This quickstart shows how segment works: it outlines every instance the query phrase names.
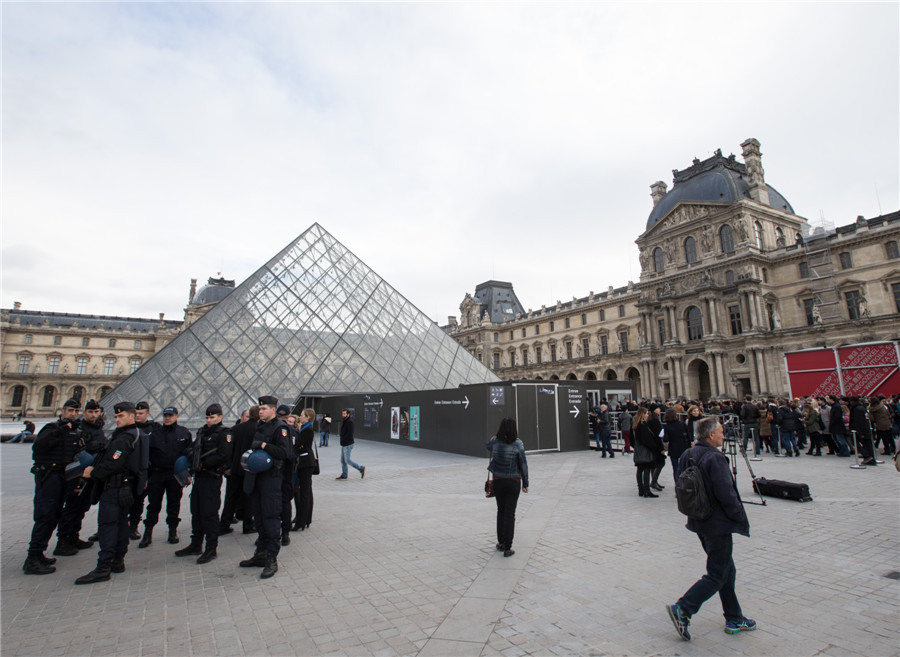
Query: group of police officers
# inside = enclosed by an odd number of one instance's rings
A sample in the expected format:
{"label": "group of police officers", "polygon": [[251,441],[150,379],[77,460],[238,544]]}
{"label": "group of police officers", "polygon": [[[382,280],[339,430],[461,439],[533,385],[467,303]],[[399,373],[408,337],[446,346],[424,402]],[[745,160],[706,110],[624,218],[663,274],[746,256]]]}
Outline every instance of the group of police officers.
{"label": "group of police officers", "polygon": [[[196,555],[199,565],[216,559],[219,535],[230,532],[235,516],[242,516],[244,533],[258,532],[254,557],[240,562],[240,567],[262,567],[261,579],[272,577],[277,571],[277,557],[281,546],[289,544],[289,530],[308,527],[312,510],[311,477],[302,477],[309,489],[293,485],[298,466],[307,471],[319,465],[311,455],[315,441],[311,427],[316,414],[310,409],[303,410],[303,431],[282,419],[290,416],[290,409],[272,396],[263,396],[233,429],[223,425],[222,406],[213,403],[206,410],[206,423],[194,438],[188,429],[178,424],[178,410],[170,405],[163,410],[163,424],[150,420],[148,402],[120,402],[113,407],[116,427],[108,441],[104,435],[100,403],[90,399],[79,420],[80,402],[76,399],[66,400],[59,418],[41,429],[33,444],[35,487],[33,529],[23,570],[27,574],[41,575],[55,572],[56,559],[44,555],[55,528],[59,539],[53,555],[70,556],[99,542],[97,566],[74,582],[79,585],[109,580],[112,573],[124,573],[129,540],[140,540],[138,548],[150,547],[165,495],[168,543],[176,544],[183,487],[192,483],[190,506],[192,524],[190,544],[174,553],[178,558]],[[79,537],[83,519],[92,504],[98,504],[98,532],[87,541]],[[222,480],[228,474],[225,506],[220,519]],[[291,526],[291,501],[297,501],[298,518]],[[147,497],[143,536],[138,531]]]}

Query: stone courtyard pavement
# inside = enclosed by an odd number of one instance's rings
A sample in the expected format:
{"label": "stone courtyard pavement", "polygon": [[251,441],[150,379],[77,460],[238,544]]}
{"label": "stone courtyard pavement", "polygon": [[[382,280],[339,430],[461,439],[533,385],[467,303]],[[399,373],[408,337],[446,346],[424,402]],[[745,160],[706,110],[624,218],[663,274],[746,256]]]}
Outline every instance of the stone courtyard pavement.
{"label": "stone courtyard pavement", "polygon": [[[530,455],[531,492],[520,498],[513,558],[494,551],[495,504],[481,493],[487,460],[359,440],[352,457],[369,468],[365,480],[352,470],[349,481],[337,481],[339,449],[335,441],[321,452],[323,474],[315,479],[314,524],[281,551],[277,576],[262,582],[258,569],[239,569],[237,562],[253,553],[253,537],[236,532],[221,538],[218,559],[204,566],[173,554],[189,538],[188,495],[183,498],[180,546],[158,539],[146,550],[131,542],[126,571],[109,582],[77,587],[72,582],[95,566],[96,548],[58,559],[56,574],[26,577],[21,571],[31,527],[33,483],[30,473],[30,446],[0,445],[2,465],[1,593],[3,657],[69,655],[280,655],[417,656],[620,655],[884,656],[900,654],[900,477],[890,463],[858,472],[836,457],[769,458],[752,464],[757,475],[809,483],[815,501],[806,504],[770,499],[766,506],[747,505],[752,538],[735,537],[739,597],[747,615],[758,620],[759,630],[735,636],[725,635],[719,600],[711,599],[693,619],[691,643],[679,640],[664,610],[705,570],[701,547],[675,507],[670,468],[660,478],[667,488],[657,500],[638,498],[630,458],[601,459],[596,452]],[[754,500],[745,462],[738,463],[738,483],[745,500]],[[96,525],[96,506],[86,518],[85,538]]]}

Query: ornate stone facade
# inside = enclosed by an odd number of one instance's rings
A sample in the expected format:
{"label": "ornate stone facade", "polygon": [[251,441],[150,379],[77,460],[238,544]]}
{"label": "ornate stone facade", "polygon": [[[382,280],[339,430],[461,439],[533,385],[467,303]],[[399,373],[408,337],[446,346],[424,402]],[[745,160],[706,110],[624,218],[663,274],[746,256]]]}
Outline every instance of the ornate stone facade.
{"label": "ornate stone facade", "polygon": [[[452,335],[499,375],[507,379],[632,379],[643,397],[666,399],[683,396],[695,398],[788,393],[784,352],[874,340],[896,340],[900,334],[900,211],[839,227],[813,226],[765,181],[759,142],[752,138],[742,144],[744,164],[717,151],[713,157],[674,173],[674,188],[668,192],[663,181],[650,185],[654,206],[645,231],[636,240],[641,268],[640,283],[546,308],[500,324],[485,321],[447,327]],[[473,299],[467,295],[467,316],[473,316]],[[599,342],[605,335],[605,353]]]}

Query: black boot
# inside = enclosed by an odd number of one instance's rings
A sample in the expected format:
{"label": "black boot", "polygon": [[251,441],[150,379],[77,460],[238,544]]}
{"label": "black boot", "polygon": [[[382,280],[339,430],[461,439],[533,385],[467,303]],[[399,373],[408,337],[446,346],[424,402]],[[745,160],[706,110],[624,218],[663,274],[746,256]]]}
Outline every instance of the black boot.
{"label": "black boot", "polygon": [[66,538],[59,538],[56,547],[53,552],[54,555],[59,556],[72,556],[78,553],[78,548],[72,543],[68,537]]}
{"label": "black boot", "polygon": [[266,558],[266,562],[260,575],[260,579],[264,579],[271,578],[277,572],[278,568],[276,557],[268,556]]}
{"label": "black boot", "polygon": [[126,568],[125,567],[124,557],[113,560],[110,565],[110,571],[113,573],[120,573],[125,572]]}
{"label": "black boot", "polygon": [[29,555],[26,560],[23,566],[23,570],[25,574],[34,575],[43,575],[55,572],[56,568],[52,565],[44,563],[38,555]]}
{"label": "black boot", "polygon": [[204,564],[209,562],[217,558],[217,552],[216,548],[207,548],[203,553],[197,560],[197,564]]}
{"label": "black boot", "polygon": [[72,544],[79,550],[89,549],[94,546],[94,542],[81,540],[79,536],[75,535],[71,540]]}
{"label": "black boot", "polygon": [[282,535],[281,540],[281,545],[284,546],[290,545],[291,540],[289,536],[289,532],[285,531]]}
{"label": "black boot", "polygon": [[97,533],[92,534],[94,535],[89,536],[88,541],[92,542],[97,542],[99,539],[99,534]]}
{"label": "black boot", "polygon": [[51,565],[55,564],[57,560],[54,558],[49,558],[43,555],[44,554],[40,554],[35,556],[39,561],[45,565]]}
{"label": "black boot", "polygon": [[197,555],[201,555],[203,551],[202,549],[202,545],[200,544],[191,543],[186,547],[174,553],[176,557],[181,557]]}
{"label": "black boot", "polygon": [[111,570],[110,565],[98,563],[95,569],[89,573],[79,578],[75,582],[76,585],[91,584],[97,582],[106,581],[110,580],[111,576],[110,574]]}
{"label": "black boot", "polygon": [[167,542],[170,544],[176,544],[180,541],[179,537],[177,533],[177,525],[170,525],[169,528]]}
{"label": "black boot", "polygon": [[239,566],[244,568],[251,567],[262,567],[266,566],[268,557],[265,553],[260,552],[256,552],[250,559],[244,560],[239,563]]}
{"label": "black boot", "polygon": [[145,529],[143,537],[138,545],[138,548],[145,548],[149,546],[152,542],[153,525],[150,525],[145,522]]}
{"label": "black boot", "polygon": [[137,529],[139,523],[133,523],[130,527],[130,537],[129,535],[130,540],[140,540],[141,536]]}

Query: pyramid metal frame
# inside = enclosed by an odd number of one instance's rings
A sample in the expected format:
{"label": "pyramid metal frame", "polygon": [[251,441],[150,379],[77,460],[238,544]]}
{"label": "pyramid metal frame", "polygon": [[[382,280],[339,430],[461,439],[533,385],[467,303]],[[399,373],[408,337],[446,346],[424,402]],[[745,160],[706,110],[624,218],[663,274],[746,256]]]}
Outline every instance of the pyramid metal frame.
{"label": "pyramid metal frame", "polygon": [[233,291],[103,397],[101,404],[111,418],[113,405],[121,401],[148,401],[154,414],[171,405],[178,407],[182,425],[202,426],[205,408],[213,402],[222,404],[227,422],[263,394],[273,394],[283,403],[293,404],[302,396],[322,396],[452,388],[465,384],[499,381],[498,377],[386,282],[316,222]]}

